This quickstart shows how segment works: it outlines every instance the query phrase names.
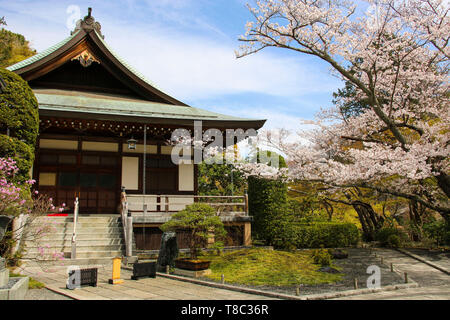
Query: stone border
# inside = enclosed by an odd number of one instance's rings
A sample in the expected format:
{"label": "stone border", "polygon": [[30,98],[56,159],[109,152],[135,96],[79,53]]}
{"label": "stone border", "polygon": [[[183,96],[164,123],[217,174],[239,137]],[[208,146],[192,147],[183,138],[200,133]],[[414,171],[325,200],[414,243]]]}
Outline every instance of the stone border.
{"label": "stone border", "polygon": [[349,290],[319,294],[314,294],[301,296],[297,296],[248,288],[241,287],[230,285],[211,282],[174,275],[156,272],[158,276],[164,277],[176,280],[188,282],[200,285],[203,285],[217,288],[246,293],[266,296],[274,298],[290,300],[316,300],[329,299],[350,296],[396,290],[420,287],[417,283],[410,278],[409,283],[403,284],[391,285],[379,288],[373,289],[366,288],[362,289]]}
{"label": "stone border", "polygon": [[406,255],[430,266],[448,275],[450,275],[450,272],[444,268],[428,260],[410,252],[405,249],[400,248],[396,248],[396,250]]}
{"label": "stone border", "polygon": [[29,277],[25,277],[11,277],[8,279],[18,279],[16,282],[11,288],[7,289],[1,289],[0,292],[0,300],[23,300],[28,290],[29,281]]}

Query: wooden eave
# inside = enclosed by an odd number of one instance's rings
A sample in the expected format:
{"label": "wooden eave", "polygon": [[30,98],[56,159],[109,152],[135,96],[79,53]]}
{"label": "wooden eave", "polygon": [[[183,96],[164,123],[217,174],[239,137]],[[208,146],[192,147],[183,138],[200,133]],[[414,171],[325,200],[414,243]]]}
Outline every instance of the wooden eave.
{"label": "wooden eave", "polygon": [[188,106],[188,105],[168,95],[154,87],[129,70],[129,68],[120,62],[116,57],[104,44],[97,33],[93,29],[88,32],[81,28],[76,35],[65,44],[48,55],[32,63],[14,71],[17,74],[21,76],[24,80],[29,81],[36,79],[58,68],[86,50],[90,51],[101,63],[104,68],[127,86],[131,90],[135,92],[140,96],[148,100],[153,100],[155,95],[162,99],[166,103],[175,105]]}

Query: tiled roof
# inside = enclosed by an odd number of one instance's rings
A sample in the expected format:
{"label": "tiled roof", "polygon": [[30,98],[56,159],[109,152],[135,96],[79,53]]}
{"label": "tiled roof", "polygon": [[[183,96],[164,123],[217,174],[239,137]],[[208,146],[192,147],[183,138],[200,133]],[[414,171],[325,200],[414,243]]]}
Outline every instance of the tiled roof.
{"label": "tiled roof", "polygon": [[53,89],[35,89],[34,92],[39,104],[39,110],[48,110],[72,112],[100,114],[152,118],[164,118],[194,120],[240,121],[256,121],[258,120],[240,118],[221,114],[201,109],[187,106],[172,105],[160,103],[114,95],[81,92]]}
{"label": "tiled roof", "polygon": [[29,65],[46,57],[54,52],[63,46],[71,40],[77,35],[79,31],[77,31],[77,32],[58,43],[39,53],[31,57],[17,63],[6,68],[7,70],[12,71],[18,70]]}

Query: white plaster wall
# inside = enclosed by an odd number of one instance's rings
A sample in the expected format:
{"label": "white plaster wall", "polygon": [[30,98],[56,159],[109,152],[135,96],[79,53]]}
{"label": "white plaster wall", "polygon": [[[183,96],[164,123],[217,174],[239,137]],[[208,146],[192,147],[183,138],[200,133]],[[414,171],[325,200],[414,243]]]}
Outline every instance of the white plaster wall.
{"label": "white plaster wall", "polygon": [[[138,144],[136,145],[136,149],[132,150],[128,149],[128,144],[123,144],[123,152],[126,153],[137,153],[142,154],[144,150],[144,146],[142,144]],[[146,148],[146,153],[149,154],[157,154],[157,146],[155,145],[147,145]]]}
{"label": "white plaster wall", "polygon": [[89,151],[94,151],[113,152],[118,152],[118,143],[103,142],[83,141],[82,144],[82,150]]}
{"label": "white plaster wall", "polygon": [[126,190],[138,190],[139,188],[139,158],[137,157],[122,157],[122,186],[124,186]]}
{"label": "white plaster wall", "polygon": [[188,163],[182,163],[178,165],[179,175],[179,191],[194,191],[194,164],[192,163],[186,164]]}
{"label": "white plaster wall", "polygon": [[40,148],[47,149],[53,149],[72,150],[77,150],[78,148],[78,141],[68,140],[47,139],[40,139],[40,145],[39,143]]}

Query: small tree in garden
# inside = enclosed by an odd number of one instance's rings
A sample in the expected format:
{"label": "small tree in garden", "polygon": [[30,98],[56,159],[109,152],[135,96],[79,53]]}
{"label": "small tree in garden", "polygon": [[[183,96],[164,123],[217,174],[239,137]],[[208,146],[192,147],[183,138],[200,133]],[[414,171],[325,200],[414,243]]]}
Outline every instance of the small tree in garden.
{"label": "small tree in garden", "polygon": [[215,210],[211,206],[200,203],[196,203],[186,207],[185,209],[173,215],[170,220],[161,226],[162,231],[170,231],[185,230],[189,231],[189,246],[191,259],[197,259],[200,249],[205,246],[208,240],[213,237],[216,244],[216,246],[221,244],[226,235],[226,231],[220,218],[216,214]]}

